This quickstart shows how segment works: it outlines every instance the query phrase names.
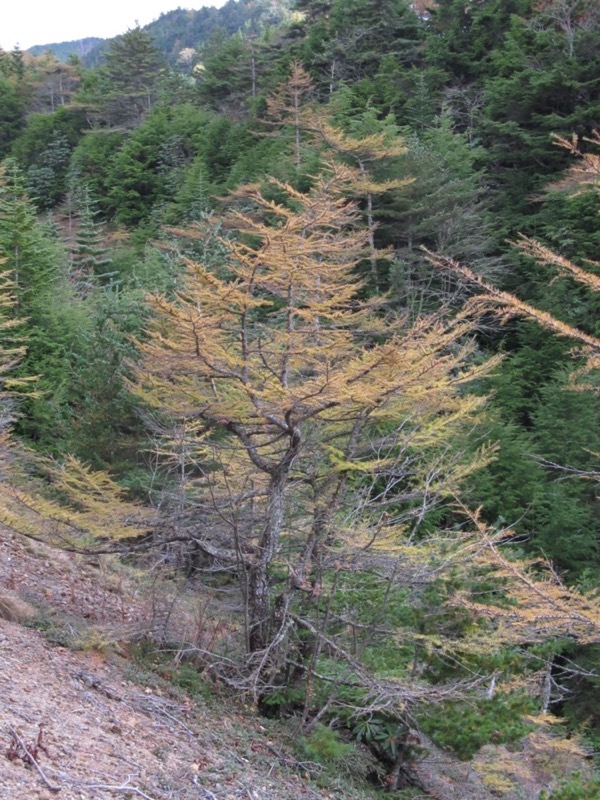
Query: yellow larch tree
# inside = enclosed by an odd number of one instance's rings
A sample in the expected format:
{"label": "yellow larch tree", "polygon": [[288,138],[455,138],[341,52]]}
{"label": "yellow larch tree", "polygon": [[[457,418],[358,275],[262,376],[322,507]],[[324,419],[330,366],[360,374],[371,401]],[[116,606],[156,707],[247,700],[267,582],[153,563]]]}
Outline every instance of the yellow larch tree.
{"label": "yellow larch tree", "polygon": [[[343,166],[332,166],[307,194],[273,181],[280,202],[268,199],[255,187],[245,187],[232,199],[245,209],[231,211],[227,227],[237,229],[237,238],[222,240],[229,257],[218,273],[189,260],[183,284],[174,298],[156,295],[148,298],[154,314],[133,388],[143,402],[174,418],[188,439],[188,451],[193,453],[199,534],[209,555],[236,559],[244,578],[248,625],[246,642],[250,653],[266,653],[282,642],[294,619],[289,609],[295,593],[315,598],[320,594],[318,567],[327,557],[332,570],[342,540],[364,548],[378,539],[385,548],[406,531],[407,524],[467,473],[470,467],[451,444],[454,436],[476,421],[483,399],[465,393],[463,385],[486,370],[473,356],[471,316],[423,318],[411,326],[403,319],[384,316],[372,302],[358,300],[362,284],[354,270],[370,244],[357,207],[344,197],[355,174]],[[286,589],[274,593],[273,573],[287,575]],[[413,503],[413,508],[401,521],[397,508]]]}
{"label": "yellow larch tree", "polygon": [[302,133],[306,130],[305,119],[307,104],[314,90],[313,82],[310,76],[298,61],[294,61],[291,65],[289,77],[279,86],[277,90],[268,96],[266,101],[267,107],[264,122],[275,129],[274,135],[281,136],[281,128],[291,128],[293,138],[294,152],[294,161],[297,171],[302,167]]}
{"label": "yellow larch tree", "polygon": [[391,178],[384,180],[377,180],[373,175],[375,167],[385,164],[407,152],[407,147],[399,136],[392,137],[384,130],[361,137],[351,136],[337,128],[321,115],[307,114],[306,123],[315,133],[319,135],[329,150],[345,163],[354,167],[353,176],[349,184],[350,193],[353,198],[364,201],[368,240],[368,255],[375,288],[379,285],[377,261],[386,254],[377,251],[375,241],[375,233],[377,226],[375,220],[374,197],[378,195],[405,187],[412,182],[412,178]]}
{"label": "yellow larch tree", "polygon": [[[10,272],[0,272],[0,451],[4,454],[8,440],[8,436],[15,414],[15,399],[19,393],[31,389],[32,380],[24,378],[19,379],[14,377],[13,372],[24,356],[26,351],[22,327],[24,322],[13,315],[16,302],[14,294],[14,282]],[[0,266],[5,263],[5,259],[0,259]]]}

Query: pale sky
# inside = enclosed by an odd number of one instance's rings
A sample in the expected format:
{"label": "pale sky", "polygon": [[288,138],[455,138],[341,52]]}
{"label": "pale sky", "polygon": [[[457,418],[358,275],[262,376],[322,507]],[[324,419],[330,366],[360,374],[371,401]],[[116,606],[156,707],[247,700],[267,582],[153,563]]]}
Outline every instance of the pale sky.
{"label": "pale sky", "polygon": [[180,7],[197,9],[206,6],[222,6],[226,0],[0,0],[0,46],[5,50],[11,50],[17,43],[24,50],[34,45],[55,43],[93,36],[109,38],[125,32],[129,28],[135,27],[136,21],[142,26],[159,17],[161,13]]}

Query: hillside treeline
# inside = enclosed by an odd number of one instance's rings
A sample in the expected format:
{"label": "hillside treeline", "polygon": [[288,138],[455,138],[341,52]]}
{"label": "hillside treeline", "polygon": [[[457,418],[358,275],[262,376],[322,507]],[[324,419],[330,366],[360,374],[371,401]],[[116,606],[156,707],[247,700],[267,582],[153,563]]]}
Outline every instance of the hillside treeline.
{"label": "hillside treeline", "polygon": [[[599,216],[600,11],[593,0],[440,0],[432,4],[387,0],[299,0],[293,5],[229,2],[221,11],[173,12],[110,41],[86,67],[75,57],[0,52],[0,256],[4,273],[4,421],[10,489],[22,493],[30,475],[40,494],[40,530],[64,507],[79,515],[67,537],[74,548],[98,548],[99,517],[86,529],[84,492],[100,493],[120,520],[120,503],[140,508],[143,543],[230,610],[239,635],[201,656],[204,667],[236,691],[249,692],[265,713],[298,715],[321,749],[343,747],[344,735],[372,748],[394,789],[408,784],[419,735],[468,759],[486,743],[516,742],[530,730],[537,712],[554,713],[593,750],[600,739],[596,690],[600,617],[593,606],[600,583],[598,469],[600,406],[597,401]],[[18,507],[8,499],[4,521],[19,528]]]}

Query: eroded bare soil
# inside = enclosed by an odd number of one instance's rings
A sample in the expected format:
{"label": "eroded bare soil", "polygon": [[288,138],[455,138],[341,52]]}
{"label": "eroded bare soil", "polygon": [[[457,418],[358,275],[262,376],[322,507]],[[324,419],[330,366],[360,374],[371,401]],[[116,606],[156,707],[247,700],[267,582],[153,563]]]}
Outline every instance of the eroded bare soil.
{"label": "eroded bare soil", "polygon": [[[110,647],[107,655],[70,649],[62,644],[103,639],[111,642],[153,630],[170,611],[170,626],[194,628],[197,623],[183,601],[174,608],[173,592],[142,589],[123,574],[19,538],[5,530],[0,530],[0,617],[10,617],[12,621],[0,618],[0,800],[19,800],[132,797],[169,798],[305,798],[322,796],[286,768],[290,759],[256,719],[228,703],[227,713],[220,713],[218,698],[210,708],[189,699],[183,692],[142,674],[137,666],[114,654],[118,647]],[[30,752],[34,749],[42,725],[42,745],[35,759],[43,775],[15,743],[14,732]]]}

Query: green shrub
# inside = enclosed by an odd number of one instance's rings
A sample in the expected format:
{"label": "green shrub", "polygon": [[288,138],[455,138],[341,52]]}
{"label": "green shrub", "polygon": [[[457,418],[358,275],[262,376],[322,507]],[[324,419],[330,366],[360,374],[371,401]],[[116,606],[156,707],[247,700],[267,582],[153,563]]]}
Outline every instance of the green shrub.
{"label": "green shrub", "polygon": [[421,728],[437,745],[454,751],[461,759],[468,760],[480,749],[487,744],[513,743],[519,740],[534,727],[524,719],[523,715],[534,711],[531,699],[524,694],[515,692],[510,694],[497,694],[492,700],[484,699],[471,703],[445,703],[430,708],[420,721]]}
{"label": "green shrub", "polygon": [[546,792],[542,792],[540,796],[540,800],[600,800],[600,778],[587,779],[583,779],[578,773],[574,773],[568,780],[564,782],[550,794]]}
{"label": "green shrub", "polygon": [[352,744],[346,743],[341,741],[336,731],[324,725],[319,723],[315,727],[311,734],[300,737],[299,744],[304,756],[309,760],[322,764],[340,759],[351,752],[354,748]]}

